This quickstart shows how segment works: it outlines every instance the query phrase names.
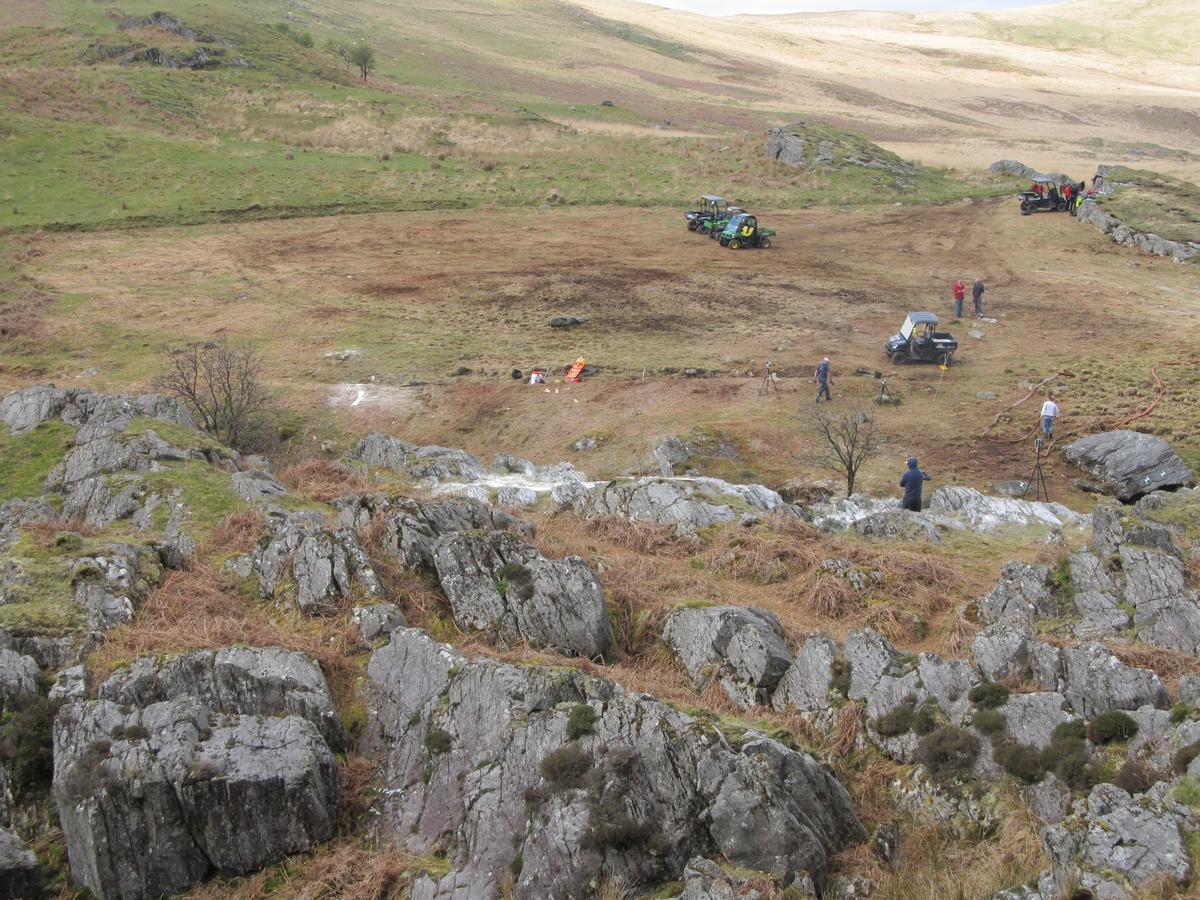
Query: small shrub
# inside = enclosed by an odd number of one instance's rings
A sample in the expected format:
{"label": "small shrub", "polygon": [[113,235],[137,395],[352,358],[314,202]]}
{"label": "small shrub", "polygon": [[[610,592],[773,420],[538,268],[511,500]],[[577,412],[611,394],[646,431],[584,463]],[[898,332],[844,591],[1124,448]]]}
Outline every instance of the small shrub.
{"label": "small shrub", "polygon": [[1135,736],[1138,730],[1138,725],[1132,718],[1125,713],[1117,710],[1111,710],[1100,714],[1088,725],[1087,736],[1094,744],[1101,745],[1117,742],[1124,742]]}
{"label": "small shrub", "polygon": [[1177,780],[1172,792],[1172,797],[1178,802],[1196,809],[1200,807],[1200,779],[1189,777],[1184,777]]}
{"label": "small shrub", "polygon": [[1131,794],[1143,793],[1159,781],[1163,780],[1164,776],[1141,760],[1128,760],[1121,766],[1112,783]]}
{"label": "small shrub", "polygon": [[843,696],[848,698],[852,674],[852,666],[849,660],[840,658],[834,660],[831,665],[831,687]]}
{"label": "small shrub", "polygon": [[578,703],[572,709],[566,725],[566,735],[569,740],[575,740],[587,734],[592,733],[594,723],[598,716],[594,708],[585,703]]}
{"label": "small shrub", "polygon": [[70,532],[64,532],[56,535],[54,539],[54,544],[55,548],[66,553],[72,553],[79,552],[83,547],[83,539],[78,533]]}
{"label": "small shrub", "polygon": [[911,730],[919,736],[925,736],[932,733],[941,724],[939,718],[937,704],[926,701],[916,712],[912,717]]}
{"label": "small shrub", "polygon": [[991,738],[1001,735],[1006,731],[1007,721],[1005,715],[992,707],[976,710],[973,717],[973,724],[979,731]]}
{"label": "small shrub", "polygon": [[452,746],[452,736],[446,731],[440,728],[430,729],[424,740],[424,745],[427,751],[432,755],[438,755],[449,751]]}
{"label": "small shrub", "polygon": [[1197,710],[1189,704],[1181,702],[1177,704],[1173,707],[1170,719],[1171,723],[1177,725],[1193,717]]}
{"label": "small shrub", "polygon": [[1003,740],[996,743],[993,748],[993,759],[1012,776],[1028,783],[1035,783],[1041,780],[1045,774],[1041,753],[1036,748],[1011,740]]}
{"label": "small shrub", "polygon": [[583,787],[583,778],[592,767],[592,757],[574,744],[569,744],[549,754],[542,760],[541,767],[543,777],[555,790],[559,791]]}
{"label": "small shrub", "polygon": [[1086,723],[1081,719],[1077,719],[1064,722],[1056,726],[1052,733],[1052,742],[1075,739],[1082,740],[1086,737]]}
{"label": "small shrub", "polygon": [[[1054,773],[1056,777],[1073,790],[1080,791],[1087,791],[1099,781],[1099,771],[1096,765],[1091,762],[1086,745],[1082,737],[1074,736],[1076,728],[1066,729],[1061,725],[1056,729],[1054,738],[1049,746],[1042,751],[1041,762],[1043,769]],[[1076,723],[1063,723],[1071,725]]]}
{"label": "small shrub", "polygon": [[420,776],[422,784],[428,785],[432,779],[433,769],[432,764],[426,764],[422,769]]}
{"label": "small shrub", "polygon": [[1172,767],[1174,772],[1179,775],[1185,774],[1193,760],[1200,755],[1200,740],[1181,748],[1174,755],[1172,761]]}
{"label": "small shrub", "polygon": [[980,708],[993,709],[1004,705],[1007,701],[1009,694],[1008,688],[993,682],[985,682],[972,688],[969,694],[969,699]]}
{"label": "small shrub", "polygon": [[911,729],[914,716],[914,704],[910,701],[906,701],[893,710],[877,717],[874,723],[875,730],[883,737],[893,737],[908,733]]}
{"label": "small shrub", "polygon": [[639,822],[626,813],[621,813],[606,817],[597,822],[593,821],[581,842],[584,848],[602,851],[609,848],[621,850],[644,845],[653,841],[656,834],[648,824]]}
{"label": "small shrub", "polygon": [[533,594],[533,584],[532,575],[528,568],[521,564],[511,561],[504,564],[498,572],[498,581],[506,586],[500,592],[506,597],[511,592],[521,599],[528,600]]}
{"label": "small shrub", "polygon": [[523,853],[518,852],[516,856],[510,861],[509,870],[514,879],[518,879],[523,868]]}
{"label": "small shrub", "polygon": [[968,773],[978,754],[979,745],[978,738],[970,732],[953,726],[944,726],[921,740],[915,755],[916,761],[924,766],[935,779],[943,781],[964,776]]}

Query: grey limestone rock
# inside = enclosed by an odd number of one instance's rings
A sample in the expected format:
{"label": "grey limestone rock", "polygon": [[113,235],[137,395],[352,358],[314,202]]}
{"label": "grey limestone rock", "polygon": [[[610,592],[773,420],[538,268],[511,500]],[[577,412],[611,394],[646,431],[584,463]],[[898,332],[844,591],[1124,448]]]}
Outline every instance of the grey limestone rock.
{"label": "grey limestone rock", "polygon": [[897,508],[882,510],[857,519],[851,527],[858,533],[872,540],[887,541],[941,543],[935,522],[927,515]]}
{"label": "grey limestone rock", "polygon": [[162,571],[158,554],[145,545],[120,543],[109,545],[105,552],[75,559],[71,574],[75,603],[86,613],[88,630],[94,635],[101,635],[118,625],[131,623],[135,613],[162,579]]}
{"label": "grey limestone rock", "polygon": [[251,502],[268,501],[286,494],[288,489],[267,471],[256,469],[244,470],[231,474],[231,483],[233,488],[242,499]]}
{"label": "grey limestone rock", "polygon": [[346,735],[325,678],[319,667],[306,654],[277,648],[233,648],[193,651],[161,661],[153,657],[139,658],[129,668],[116,670],[98,689],[98,697],[127,706],[142,706],[189,697],[199,699],[210,713],[267,716],[298,716],[310,722],[334,750],[342,750],[346,743]]}
{"label": "grey limestone rock", "polygon": [[1001,578],[987,595],[979,600],[977,605],[980,618],[987,623],[1010,622],[1022,625],[1030,625],[1038,619],[1055,615],[1056,609],[1051,590],[1051,574],[1049,566],[1010,561],[1001,567]]}
{"label": "grey limestone rock", "polygon": [[1050,745],[1054,729],[1059,725],[1079,718],[1071,712],[1065,696],[1056,692],[1037,692],[1022,694],[1011,694],[1002,710],[1006,718],[1008,735],[1021,744],[1042,749]]}
{"label": "grey limestone rock", "polygon": [[539,551],[510,532],[495,531],[489,534],[468,531],[442,535],[435,544],[433,556],[437,577],[453,609],[456,623],[469,630],[493,629],[501,640],[509,643],[524,639],[532,645],[593,658],[604,657],[613,641],[605,593],[594,573],[580,557],[569,556],[561,560],[546,559]]}
{"label": "grey limestone rock", "polygon": [[1166,553],[1177,553],[1171,531],[1164,525],[1144,518],[1138,509],[1132,510],[1114,501],[1108,500],[1098,503],[1092,513],[1093,541],[1097,553],[1104,557],[1115,554],[1122,545],[1130,544],[1153,549]]}
{"label": "grey limestone rock", "polygon": [[[364,688],[369,714],[362,747],[381,761],[384,776],[375,828],[380,838],[416,854],[447,846],[450,871],[427,896],[452,896],[468,900],[496,897],[498,880],[519,853],[523,861],[511,892],[516,899],[586,896],[600,872],[641,888],[679,877],[691,859],[723,856],[733,864],[767,872],[782,885],[825,882],[830,855],[850,843],[866,839],[843,787],[811,757],[749,732],[739,747],[731,746],[718,729],[644,695],[626,693],[617,686],[570,669],[512,665],[489,659],[473,660],[413,629],[399,629],[371,658]],[[589,732],[569,742],[566,723],[580,703],[594,710]]]}
{"label": "grey limestone rock", "polygon": [[35,660],[29,656],[21,654],[9,649],[0,648],[0,713],[11,707],[13,703],[22,697],[38,693],[41,670]]}
{"label": "grey limestone rock", "polygon": [[615,516],[638,522],[652,522],[672,526],[678,535],[692,535],[709,526],[736,522],[743,513],[777,512],[795,516],[796,512],[779,494],[761,485],[738,485],[713,478],[697,477],[693,478],[652,478],[622,479],[592,484],[579,481],[565,482],[555,487],[552,496],[558,508],[568,508],[585,517]]}
{"label": "grey limestone rock", "polygon": [[1075,635],[1082,638],[1096,638],[1108,636],[1124,630],[1130,623],[1129,614],[1122,606],[1119,586],[1107,572],[1100,558],[1088,552],[1080,551],[1070,556],[1068,563],[1075,608],[1081,619],[1073,628]]}
{"label": "grey limestone rock", "polygon": [[351,613],[351,622],[358,629],[359,639],[363,646],[371,648],[378,639],[385,637],[397,627],[407,627],[407,622],[402,612],[394,603],[384,602],[366,606],[356,606]]}
{"label": "grey limestone rock", "polygon": [[792,663],[792,655],[787,647],[780,624],[774,615],[763,610],[733,605],[675,609],[666,619],[662,634],[664,642],[675,651],[699,691],[715,678],[730,698],[742,708],[770,702],[771,694]]}
{"label": "grey limestone rock", "polygon": [[40,869],[34,852],[12,831],[0,827],[0,900],[35,900],[43,895],[43,886]]}
{"label": "grey limestone rock", "polygon": [[1126,430],[1119,430],[1081,438],[1067,446],[1064,451],[1067,461],[1084,470],[1102,483],[1108,492],[1124,502],[1130,502],[1151,491],[1186,485],[1192,482],[1192,472],[1166,441],[1154,436]]}
{"label": "grey limestone rock", "polygon": [[1111,709],[1133,710],[1145,705],[1163,708],[1170,707],[1168,694],[1157,674],[1151,670],[1125,666],[1104,644],[1089,642],[1066,648],[1062,651],[1066,681],[1066,695],[1072,709],[1089,719]]}
{"label": "grey limestone rock", "polygon": [[86,699],[89,677],[86,667],[82,665],[77,665],[61,670],[49,690],[48,697],[51,701],[72,701]]}
{"label": "grey limestone rock", "polygon": [[56,518],[56,513],[42,498],[17,498],[0,503],[0,551],[12,544],[19,536],[23,528],[38,521]]}
{"label": "grey limestone rock", "polygon": [[1042,831],[1042,840],[1052,863],[1052,885],[1057,893],[1085,889],[1092,896],[1111,898],[1132,897],[1138,888],[1157,878],[1166,878],[1180,885],[1188,883],[1193,873],[1185,835],[1198,825],[1189,810],[1165,798],[1166,784],[1157,785],[1146,793],[1133,797],[1114,785],[1103,783],[1093,788],[1086,800],[1077,801],[1072,816]]}
{"label": "grey limestone rock", "polygon": [[485,468],[479,460],[463,450],[432,446],[419,446],[388,435],[373,433],[361,439],[354,452],[356,457],[371,467],[387,468],[418,481],[437,482],[455,480],[473,481],[485,475]]}
{"label": "grey limestone rock", "polygon": [[361,585],[366,596],[381,598],[386,597],[386,590],[352,528],[344,527],[331,531],[303,514],[288,516],[268,539],[261,541],[254,555],[254,567],[258,574],[261,596],[272,600],[289,572],[296,583],[296,604],[307,615],[324,615],[334,612],[356,582]]}
{"label": "grey limestone rock", "polygon": [[781,678],[772,698],[772,706],[781,711],[791,709],[801,712],[822,712],[831,707],[830,691],[833,683],[833,667],[840,654],[837,644],[821,632],[815,632],[807,637],[803,645],[796,654],[792,664]]}
{"label": "grey limestone rock", "polygon": [[69,704],[59,711],[54,728],[54,794],[66,840],[73,880],[99,897],[148,898],[184,891],[211,873],[246,874],[330,839],[335,827],[339,797],[338,770],[332,753],[312,723],[300,717],[212,716],[196,698],[182,698],[131,710],[107,699]]}
{"label": "grey limestone rock", "polygon": [[493,531],[510,530],[531,540],[534,535],[534,526],[470,497],[420,502],[409,500],[397,500],[386,513],[384,545],[389,552],[410,567],[430,571],[434,570],[434,546],[441,535],[471,531]]}

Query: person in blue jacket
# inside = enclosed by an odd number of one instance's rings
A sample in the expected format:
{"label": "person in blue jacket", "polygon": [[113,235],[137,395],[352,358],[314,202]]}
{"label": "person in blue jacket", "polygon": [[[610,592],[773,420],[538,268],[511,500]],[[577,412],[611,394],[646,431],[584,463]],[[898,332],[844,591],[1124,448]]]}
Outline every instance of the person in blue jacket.
{"label": "person in blue jacket", "polygon": [[914,457],[910,457],[907,461],[908,470],[902,476],[900,480],[900,486],[905,489],[902,504],[903,509],[918,512],[922,510],[922,492],[923,482],[930,480],[930,477],[918,468],[918,460]]}

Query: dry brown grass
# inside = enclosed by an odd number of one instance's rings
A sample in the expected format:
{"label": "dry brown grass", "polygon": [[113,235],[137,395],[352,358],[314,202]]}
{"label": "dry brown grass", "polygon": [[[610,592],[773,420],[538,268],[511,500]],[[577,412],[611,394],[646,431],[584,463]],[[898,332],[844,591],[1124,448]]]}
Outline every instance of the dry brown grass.
{"label": "dry brown grass", "polygon": [[206,882],[183,896],[195,900],[256,900],[268,897],[286,897],[300,900],[390,900],[404,896],[415,877],[427,868],[421,859],[394,849],[372,849],[356,838],[342,838],[324,845],[312,854],[290,857],[282,863],[246,877]]}
{"label": "dry brown grass", "polygon": [[47,549],[51,548],[60,534],[73,533],[86,537],[95,536],[101,532],[81,519],[57,517],[52,519],[39,520],[24,526],[24,531],[29,537],[35,546],[41,549]]}
{"label": "dry brown grass", "polygon": [[205,547],[201,549],[201,556],[207,555],[208,548],[219,548],[224,552],[231,555],[249,552],[254,549],[263,531],[264,520],[261,513],[252,509],[244,509],[230,514],[210,535]]}
{"label": "dry brown grass", "polygon": [[878,883],[874,896],[883,900],[927,900],[932,897],[974,898],[991,896],[998,890],[1035,880],[1048,864],[1039,839],[1037,822],[1019,801],[1013,800],[1009,811],[992,837],[979,841],[962,841],[936,824],[901,823],[900,864],[894,872],[873,854],[869,844],[856,845],[842,852],[837,859],[837,869],[867,876]]}
{"label": "dry brown grass", "polygon": [[347,495],[367,493],[374,487],[358,473],[335,461],[314,458],[282,468],[278,474],[279,479],[292,490],[322,502],[327,502]]}
{"label": "dry brown grass", "polygon": [[356,648],[345,621],[350,599],[334,617],[316,619],[303,616],[297,611],[273,606],[239,591],[239,582],[209,562],[194,562],[186,569],[170,572],[141,609],[134,623],[114,629],[89,661],[97,683],[118,667],[142,656],[178,653],[193,650],[236,645],[276,647],[303,652],[319,662],[340,708],[352,697],[357,670],[353,658]]}

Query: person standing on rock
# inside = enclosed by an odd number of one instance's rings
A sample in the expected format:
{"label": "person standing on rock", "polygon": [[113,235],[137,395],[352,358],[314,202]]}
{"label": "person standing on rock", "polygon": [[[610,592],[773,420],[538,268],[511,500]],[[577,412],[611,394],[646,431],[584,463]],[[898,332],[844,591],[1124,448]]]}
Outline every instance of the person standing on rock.
{"label": "person standing on rock", "polygon": [[910,457],[907,461],[908,470],[902,476],[899,483],[904,490],[902,509],[920,513],[922,506],[922,490],[924,482],[930,480],[929,476],[918,468],[918,460],[914,457]]}
{"label": "person standing on rock", "polygon": [[973,281],[972,292],[975,316],[979,318],[983,318],[982,307],[982,299],[985,288],[983,281],[977,275]]}
{"label": "person standing on rock", "polygon": [[960,276],[953,284],[954,312],[956,318],[962,317],[966,286]]}
{"label": "person standing on rock", "polygon": [[1041,429],[1044,436],[1049,439],[1053,437],[1053,432],[1056,419],[1060,413],[1059,407],[1051,399],[1047,398],[1042,407],[1041,412]]}
{"label": "person standing on rock", "polygon": [[831,401],[832,399],[829,388],[830,359],[825,356],[814,372],[814,379],[819,385],[816,397],[816,402],[820,402],[823,394],[825,399]]}

